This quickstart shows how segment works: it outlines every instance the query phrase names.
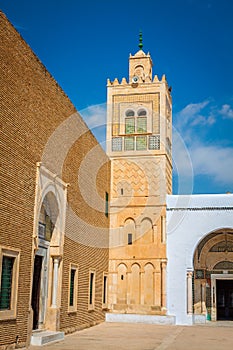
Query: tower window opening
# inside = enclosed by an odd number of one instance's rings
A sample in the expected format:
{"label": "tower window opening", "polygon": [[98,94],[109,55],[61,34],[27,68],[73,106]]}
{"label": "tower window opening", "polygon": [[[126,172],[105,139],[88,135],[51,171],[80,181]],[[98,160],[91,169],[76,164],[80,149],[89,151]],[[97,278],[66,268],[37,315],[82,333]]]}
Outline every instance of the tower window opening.
{"label": "tower window opening", "polygon": [[140,134],[147,133],[147,112],[146,110],[141,108],[141,110],[140,108],[135,116],[135,112],[132,110],[127,110],[125,113],[126,118],[125,119],[125,134],[136,134],[134,133]]}

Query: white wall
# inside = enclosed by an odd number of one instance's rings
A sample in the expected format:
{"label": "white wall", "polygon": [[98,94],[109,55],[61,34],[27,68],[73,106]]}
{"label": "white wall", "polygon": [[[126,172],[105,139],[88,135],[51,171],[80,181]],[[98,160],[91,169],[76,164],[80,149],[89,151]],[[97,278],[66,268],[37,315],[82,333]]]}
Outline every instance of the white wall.
{"label": "white wall", "polygon": [[176,324],[192,324],[192,316],[187,314],[187,287],[186,276],[188,270],[193,270],[193,256],[196,248],[201,239],[212,232],[224,228],[233,228],[233,194],[227,194],[225,195],[199,195],[183,196],[167,195],[167,254],[168,258],[167,275],[167,303],[168,315],[176,315]]}

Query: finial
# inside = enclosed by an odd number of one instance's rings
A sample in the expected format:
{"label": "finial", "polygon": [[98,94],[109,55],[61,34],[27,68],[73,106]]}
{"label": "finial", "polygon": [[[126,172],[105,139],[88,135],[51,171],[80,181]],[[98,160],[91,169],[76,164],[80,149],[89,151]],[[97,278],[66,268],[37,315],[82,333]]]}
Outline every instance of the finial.
{"label": "finial", "polygon": [[139,45],[138,46],[141,51],[143,47],[142,38],[142,32],[140,29],[139,36]]}

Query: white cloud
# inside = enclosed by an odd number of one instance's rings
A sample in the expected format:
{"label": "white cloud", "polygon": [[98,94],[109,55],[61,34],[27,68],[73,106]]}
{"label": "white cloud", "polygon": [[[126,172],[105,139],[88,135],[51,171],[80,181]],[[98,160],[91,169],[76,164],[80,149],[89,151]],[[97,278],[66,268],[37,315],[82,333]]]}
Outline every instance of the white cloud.
{"label": "white cloud", "polygon": [[[213,125],[216,121],[215,115],[212,112],[209,107],[207,115],[206,116],[203,110],[210,104],[210,100],[208,100],[198,103],[191,103],[189,104],[179,112],[175,114],[176,126],[177,129],[181,131],[182,130],[188,125],[191,126],[208,126]],[[186,133],[186,138],[188,138],[189,134],[190,133]]]}
{"label": "white cloud", "polygon": [[[204,101],[202,102],[188,105],[175,115],[176,125],[181,137],[184,141],[186,147],[181,147],[181,143],[177,141],[177,137],[173,131],[174,138],[173,136],[173,158],[175,165],[174,169],[178,177],[182,176],[189,179],[190,183],[194,180],[190,169],[193,169],[194,176],[201,175],[207,176],[216,183],[223,184],[227,186],[233,187],[233,147],[223,147],[216,139],[214,144],[210,144],[210,141],[205,139],[203,135],[197,131],[197,126],[213,125],[216,121],[215,115],[211,110],[211,106],[209,101]],[[233,111],[229,105],[223,105],[220,112],[224,117],[233,118]],[[203,110],[206,106],[206,116]]]}
{"label": "white cloud", "polygon": [[84,109],[79,112],[87,124],[90,129],[100,127],[102,127],[106,125],[106,105],[104,102],[103,104],[93,105],[88,107]]}
{"label": "white cloud", "polygon": [[106,149],[106,103],[102,103],[104,104],[93,105],[88,107],[84,109],[79,112],[94,135],[104,150]]}
{"label": "white cloud", "polygon": [[219,112],[224,118],[233,119],[233,110],[229,104],[224,104]]}
{"label": "white cloud", "polygon": [[190,155],[191,157],[195,175],[207,175],[213,178],[214,181],[219,183],[233,186],[233,148],[229,147],[225,148],[217,145],[215,146],[208,146],[201,142],[200,144],[190,148]]}

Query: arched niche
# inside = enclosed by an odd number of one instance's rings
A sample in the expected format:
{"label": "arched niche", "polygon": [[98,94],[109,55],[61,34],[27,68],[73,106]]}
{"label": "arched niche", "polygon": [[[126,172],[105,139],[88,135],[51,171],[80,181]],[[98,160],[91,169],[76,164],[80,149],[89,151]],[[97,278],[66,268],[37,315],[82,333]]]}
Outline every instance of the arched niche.
{"label": "arched niche", "polygon": [[140,227],[140,243],[148,244],[153,242],[153,226],[152,222],[150,218],[144,218],[141,220]]}
{"label": "arched niche", "polygon": [[125,264],[122,263],[118,265],[117,270],[117,304],[126,304],[127,302],[127,268]]}
{"label": "arched niche", "polygon": [[136,227],[135,222],[133,218],[127,218],[124,223],[124,244],[127,245],[132,245],[136,238]]}
{"label": "arched niche", "polygon": [[130,304],[140,304],[140,268],[139,264],[135,263],[131,266],[131,274],[130,293]]}
{"label": "arched niche", "polygon": [[145,277],[144,278],[144,303],[147,305],[153,305],[154,303],[154,267],[151,263],[147,263],[144,268]]}

